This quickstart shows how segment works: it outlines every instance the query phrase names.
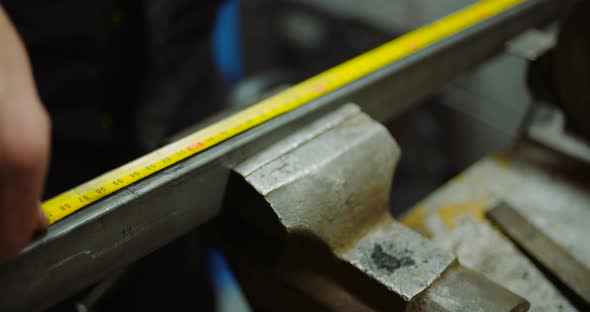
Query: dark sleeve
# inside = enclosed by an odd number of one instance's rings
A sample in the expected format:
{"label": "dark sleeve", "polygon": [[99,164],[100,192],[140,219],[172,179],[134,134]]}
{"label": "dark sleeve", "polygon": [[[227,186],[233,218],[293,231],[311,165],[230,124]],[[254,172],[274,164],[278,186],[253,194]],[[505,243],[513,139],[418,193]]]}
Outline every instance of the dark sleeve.
{"label": "dark sleeve", "polygon": [[[105,48],[104,27],[106,8],[104,1],[88,1],[66,0],[53,1],[31,0],[4,0],[2,3],[16,27],[26,46],[32,66],[35,82],[41,98],[47,107],[54,120],[53,131],[60,136],[66,137],[72,134],[71,128],[85,128],[89,138],[96,141],[107,138],[98,134],[101,107],[105,101],[106,92],[101,70],[102,54]],[[86,117],[84,123],[78,123],[82,116]],[[67,118],[75,115],[81,115],[74,118]]]}
{"label": "dark sleeve", "polygon": [[40,0],[4,0],[2,3],[25,42],[31,61],[35,79],[42,101],[47,107],[53,122],[52,140],[53,145],[47,195],[53,195],[124,163],[160,143],[164,137],[195,122],[215,109],[215,78],[210,49],[210,35],[216,16],[218,1],[198,0],[115,0],[93,1],[65,0],[46,1]]}

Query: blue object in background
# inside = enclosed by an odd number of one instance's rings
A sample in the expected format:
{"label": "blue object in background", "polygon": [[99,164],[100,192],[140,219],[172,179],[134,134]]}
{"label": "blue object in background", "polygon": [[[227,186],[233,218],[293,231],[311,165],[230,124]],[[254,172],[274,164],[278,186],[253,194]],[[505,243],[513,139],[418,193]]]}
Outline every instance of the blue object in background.
{"label": "blue object in background", "polygon": [[216,298],[216,306],[218,312],[247,312],[251,311],[246,299],[242,293],[240,288],[222,254],[216,248],[209,248],[209,265],[211,272],[212,280]]}
{"label": "blue object in background", "polygon": [[239,0],[225,0],[221,5],[219,9],[217,18],[213,32],[213,52],[215,65],[225,80],[231,84],[238,82],[244,76],[243,69],[240,28],[240,5]]}
{"label": "blue object in background", "polygon": [[[240,32],[239,0],[225,0],[221,5],[219,9],[213,32],[213,44],[212,48],[215,66],[226,82],[234,84],[240,80],[243,76],[242,54]],[[215,290],[217,311],[222,312],[232,312],[251,311],[240,289],[240,288],[222,254],[216,248],[210,248],[209,253],[209,266],[211,273],[214,290]]]}

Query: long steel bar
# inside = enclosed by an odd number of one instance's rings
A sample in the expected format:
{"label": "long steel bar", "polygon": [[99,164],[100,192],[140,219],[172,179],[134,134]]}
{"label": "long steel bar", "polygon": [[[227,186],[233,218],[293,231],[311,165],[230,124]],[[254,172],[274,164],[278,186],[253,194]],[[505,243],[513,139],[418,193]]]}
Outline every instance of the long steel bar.
{"label": "long steel bar", "polygon": [[585,305],[590,305],[590,270],[583,264],[547,236],[512,207],[508,203],[502,202],[487,212],[487,216],[513,241],[523,249],[555,276],[577,295],[580,298],[573,298],[575,302],[585,301]]}
{"label": "long steel bar", "polygon": [[276,118],[141,181],[91,205],[51,227],[48,232],[31,243],[16,260],[0,265],[0,306],[4,310],[32,310],[47,307],[73,294],[80,289],[92,284],[111,272],[134,261],[218,215],[223,199],[230,167],[259,146],[269,144],[314,119],[352,99],[378,120],[387,120],[500,51],[506,41],[529,27],[548,22],[558,17],[569,2],[548,0],[528,0],[487,20],[444,39],[412,55],[309,103],[302,107]]}

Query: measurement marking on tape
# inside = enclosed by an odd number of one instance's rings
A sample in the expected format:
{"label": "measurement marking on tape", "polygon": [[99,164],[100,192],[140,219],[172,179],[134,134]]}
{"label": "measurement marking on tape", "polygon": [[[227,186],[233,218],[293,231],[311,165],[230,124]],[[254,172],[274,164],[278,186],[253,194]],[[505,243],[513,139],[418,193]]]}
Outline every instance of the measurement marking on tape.
{"label": "measurement marking on tape", "polygon": [[52,224],[80,209],[137,181],[254,127],[292,110],[337,89],[443,39],[478,23],[527,0],[483,0],[461,11],[398,38],[315,76],[240,112],[137,159],[44,202],[42,206]]}

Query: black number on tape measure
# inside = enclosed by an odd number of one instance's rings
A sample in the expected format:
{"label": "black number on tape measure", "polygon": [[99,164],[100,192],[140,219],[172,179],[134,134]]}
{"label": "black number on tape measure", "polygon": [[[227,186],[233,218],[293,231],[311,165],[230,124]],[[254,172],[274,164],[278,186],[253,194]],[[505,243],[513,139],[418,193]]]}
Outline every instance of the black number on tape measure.
{"label": "black number on tape measure", "polygon": [[101,187],[95,190],[97,192],[95,193],[102,194],[104,192],[106,192],[106,188],[105,187]]}
{"label": "black number on tape measure", "polygon": [[58,208],[63,211],[67,211],[66,210],[71,208],[71,205],[67,203],[63,205],[58,206],[60,207]]}
{"label": "black number on tape measure", "polygon": [[157,167],[153,164],[149,164],[151,165],[147,165],[145,168],[148,170],[152,170],[156,168]]}
{"label": "black number on tape measure", "polygon": [[117,185],[115,186],[121,185],[125,182],[124,181],[120,179],[116,179],[116,180],[111,183],[115,185]]}
{"label": "black number on tape measure", "polygon": [[129,175],[130,177],[135,178],[140,176],[139,172],[135,171],[130,174]]}
{"label": "black number on tape measure", "polygon": [[89,200],[89,197],[87,195],[83,195],[79,197],[80,202],[84,202]]}

